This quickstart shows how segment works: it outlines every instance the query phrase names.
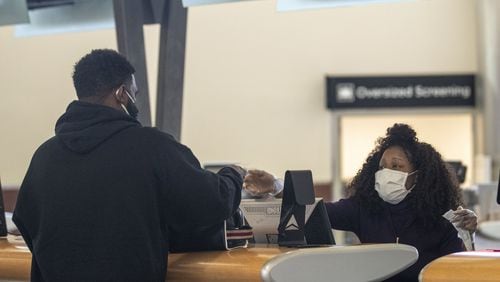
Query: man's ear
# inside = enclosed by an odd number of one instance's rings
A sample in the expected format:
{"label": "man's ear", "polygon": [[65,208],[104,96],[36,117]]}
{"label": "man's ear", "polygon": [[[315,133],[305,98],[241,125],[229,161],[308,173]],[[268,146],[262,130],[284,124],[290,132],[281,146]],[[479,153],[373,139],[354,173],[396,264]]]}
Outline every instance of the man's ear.
{"label": "man's ear", "polygon": [[124,89],[123,85],[122,85],[115,90],[114,95],[117,101],[121,104],[125,104],[127,102],[127,98],[125,96]]}

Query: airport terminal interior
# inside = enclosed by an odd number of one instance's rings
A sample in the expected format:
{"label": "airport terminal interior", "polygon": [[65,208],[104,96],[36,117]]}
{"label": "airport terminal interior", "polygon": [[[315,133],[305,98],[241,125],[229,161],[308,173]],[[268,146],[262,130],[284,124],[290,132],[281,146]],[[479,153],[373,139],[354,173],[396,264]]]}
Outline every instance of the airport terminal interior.
{"label": "airport terminal interior", "polygon": [[[95,49],[116,50],[133,65],[138,89],[134,102],[139,111],[138,121],[144,126],[155,127],[189,148],[204,169],[216,173],[227,166],[269,172],[275,181],[272,192],[256,196],[244,186],[238,212],[244,225],[230,229],[228,220],[223,220],[224,242],[219,250],[211,249],[169,252],[166,280],[197,281],[418,281],[500,281],[500,1],[492,0],[0,0],[0,215],[0,281],[33,281],[32,250],[12,219],[22,184],[35,151],[55,134],[55,123],[77,97],[72,79],[75,63]],[[353,195],[349,188],[360,184],[372,158],[384,158],[390,146],[379,152],[381,141],[395,124],[407,124],[417,133],[417,144],[431,144],[445,163],[447,172],[457,182],[461,203],[459,209],[467,210],[477,223],[472,231],[456,224],[449,224],[464,244],[461,252],[450,252],[415,268],[428,250],[417,244],[406,244],[397,236],[390,242],[373,240],[363,234],[365,227],[348,228],[335,222],[336,203]],[[418,184],[404,190],[407,195],[416,194],[419,180],[425,178],[422,167],[412,179],[412,171],[404,171],[403,189],[408,180]],[[390,203],[373,184],[385,168],[377,163],[377,173],[371,176],[371,194],[385,204]],[[407,154],[410,163],[429,168],[432,157]],[[413,280],[397,280],[404,271],[414,271]],[[420,198],[436,203],[447,203],[422,192]]]}

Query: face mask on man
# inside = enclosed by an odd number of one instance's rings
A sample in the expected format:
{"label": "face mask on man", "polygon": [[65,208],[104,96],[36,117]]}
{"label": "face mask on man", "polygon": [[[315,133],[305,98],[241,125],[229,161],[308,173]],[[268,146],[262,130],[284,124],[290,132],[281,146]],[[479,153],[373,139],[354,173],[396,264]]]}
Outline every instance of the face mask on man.
{"label": "face mask on man", "polygon": [[[137,119],[138,113],[139,111],[136,105],[135,106],[136,100],[131,94],[130,94],[128,90],[124,89],[125,92],[129,98],[127,105],[120,104],[123,110],[130,116],[135,119]],[[117,95],[118,91],[117,89],[117,92],[114,94]]]}
{"label": "face mask on man", "polygon": [[386,202],[393,204],[397,204],[401,202],[411,191],[415,185],[413,185],[410,189],[406,189],[406,186],[405,186],[408,176],[413,174],[417,171],[410,173],[408,173],[385,168],[380,170],[375,173],[375,189],[380,197]]}
{"label": "face mask on man", "polygon": [[129,92],[125,89],[125,91],[128,97],[129,97],[129,101],[125,107],[126,112],[132,117],[132,118],[137,119],[137,118],[139,111],[136,105],[136,99],[131,96]]}

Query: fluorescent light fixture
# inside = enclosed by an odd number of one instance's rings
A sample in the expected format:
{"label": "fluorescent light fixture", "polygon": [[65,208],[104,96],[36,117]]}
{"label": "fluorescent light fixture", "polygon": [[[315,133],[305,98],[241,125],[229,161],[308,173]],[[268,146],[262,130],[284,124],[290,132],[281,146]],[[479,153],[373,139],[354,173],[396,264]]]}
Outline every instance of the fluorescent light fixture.
{"label": "fluorescent light fixture", "polygon": [[29,10],[30,24],[22,24],[15,27],[15,35],[19,37],[53,34],[72,32],[88,31],[102,29],[111,29],[115,26],[114,21],[113,0],[86,0],[84,1],[77,1],[72,5],[66,5],[39,9]]}
{"label": "fluorescent light fixture", "polygon": [[29,22],[28,12],[26,0],[0,0],[0,26],[5,25],[9,25]]}
{"label": "fluorescent light fixture", "polygon": [[184,8],[185,7],[186,7],[202,5],[216,4],[225,3],[239,2],[246,1],[252,1],[250,0],[182,0]]}
{"label": "fluorescent light fixture", "polygon": [[410,0],[277,0],[277,11],[284,11],[305,10],[310,9],[331,8],[351,6],[368,4],[381,3],[393,2],[412,1]]}

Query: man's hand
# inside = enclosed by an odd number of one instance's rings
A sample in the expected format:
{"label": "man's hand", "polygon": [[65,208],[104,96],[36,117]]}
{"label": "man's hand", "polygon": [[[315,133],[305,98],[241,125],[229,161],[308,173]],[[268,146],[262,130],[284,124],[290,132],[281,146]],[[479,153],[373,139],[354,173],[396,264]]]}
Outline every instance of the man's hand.
{"label": "man's hand", "polygon": [[238,165],[234,164],[232,165],[230,165],[230,167],[237,171],[243,179],[244,179],[247,173],[247,171],[242,167]]}
{"label": "man's hand", "polygon": [[243,187],[250,195],[255,196],[263,196],[269,194],[273,194],[275,191],[275,177],[269,173],[265,171],[261,170],[248,170],[246,175],[244,179]]}
{"label": "man's hand", "polygon": [[450,220],[452,224],[453,223],[458,223],[456,227],[462,228],[470,232],[475,232],[477,228],[477,217],[475,213],[473,211],[460,207],[455,211],[453,213],[454,217]]}

